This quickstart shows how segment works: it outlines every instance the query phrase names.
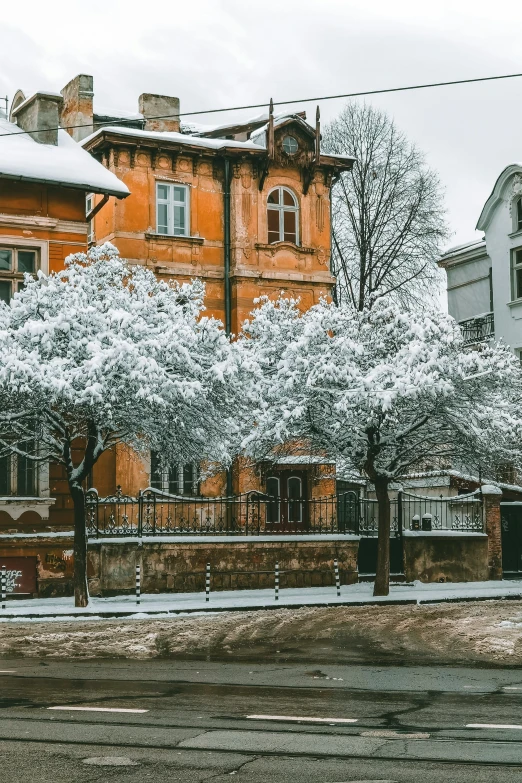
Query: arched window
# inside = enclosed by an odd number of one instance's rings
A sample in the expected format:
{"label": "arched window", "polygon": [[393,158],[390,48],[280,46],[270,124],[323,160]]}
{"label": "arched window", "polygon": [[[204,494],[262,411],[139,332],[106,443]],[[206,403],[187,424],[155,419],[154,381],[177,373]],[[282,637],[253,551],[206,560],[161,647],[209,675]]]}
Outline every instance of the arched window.
{"label": "arched window", "polygon": [[515,227],[515,230],[519,231],[522,230],[522,198],[519,198],[516,203]]}
{"label": "arched window", "polygon": [[271,190],[268,196],[267,205],[268,233],[268,241],[270,244],[282,241],[287,241],[295,244],[299,244],[298,219],[298,215],[299,209],[297,200],[293,193],[285,187],[280,186]]}

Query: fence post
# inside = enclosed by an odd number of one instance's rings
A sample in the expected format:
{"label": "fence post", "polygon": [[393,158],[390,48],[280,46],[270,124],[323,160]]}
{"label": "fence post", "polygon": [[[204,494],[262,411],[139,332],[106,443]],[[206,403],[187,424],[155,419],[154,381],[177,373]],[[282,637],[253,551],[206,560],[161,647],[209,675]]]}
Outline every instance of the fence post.
{"label": "fence post", "polygon": [[501,580],[503,576],[502,563],[502,543],[501,524],[500,503],[502,496],[502,490],[494,485],[484,485],[480,488],[483,499],[483,510],[485,525],[485,531],[488,537],[488,558],[489,580]]}
{"label": "fence post", "polygon": [[206,563],[206,569],[205,590],[206,595],[205,599],[208,603],[210,599],[210,567],[211,569],[210,563]]}
{"label": "fence post", "polygon": [[142,538],[142,525],[143,503],[143,492],[141,489],[138,494],[138,537]]}
{"label": "fence post", "polygon": [[6,607],[7,583],[6,566],[4,565],[1,570],[1,593],[2,609],[3,611]]}
{"label": "fence post", "polygon": [[334,560],[334,569],[336,588],[337,593],[337,597],[341,597],[340,584],[340,580],[338,562],[337,558],[335,559]]}
{"label": "fence post", "polygon": [[141,568],[139,564],[136,564],[135,582],[136,602],[137,605],[140,605],[141,599]]}
{"label": "fence post", "polygon": [[279,601],[279,564],[277,561],[275,564],[275,601]]}

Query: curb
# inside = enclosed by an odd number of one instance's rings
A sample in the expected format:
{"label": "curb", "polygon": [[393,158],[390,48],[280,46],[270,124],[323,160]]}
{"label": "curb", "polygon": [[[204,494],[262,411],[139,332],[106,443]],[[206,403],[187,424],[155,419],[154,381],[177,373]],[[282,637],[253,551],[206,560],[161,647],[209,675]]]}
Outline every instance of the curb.
{"label": "curb", "polygon": [[280,609],[300,609],[309,607],[316,608],[324,607],[329,608],[350,606],[355,607],[374,606],[409,605],[432,605],[448,603],[467,603],[485,601],[510,600],[522,600],[522,593],[493,596],[461,597],[414,599],[389,599],[377,601],[314,601],[295,603],[280,602],[262,603],[245,606],[235,606],[227,607],[206,605],[202,607],[153,609],[148,611],[142,606],[124,610],[100,611],[93,610],[87,613],[75,613],[74,609],[63,613],[45,614],[34,613],[20,614],[4,613],[0,611],[0,620],[28,620],[67,619],[71,617],[78,619],[100,618],[104,619],[132,617],[137,614],[141,614],[153,617],[159,615],[205,614],[275,610]]}

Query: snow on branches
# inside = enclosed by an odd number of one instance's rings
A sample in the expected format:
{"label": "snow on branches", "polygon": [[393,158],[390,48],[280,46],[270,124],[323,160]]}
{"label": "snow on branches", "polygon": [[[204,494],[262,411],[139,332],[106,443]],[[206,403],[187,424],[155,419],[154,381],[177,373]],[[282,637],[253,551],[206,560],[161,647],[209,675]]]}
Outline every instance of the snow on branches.
{"label": "snow on branches", "polygon": [[429,309],[422,314],[406,313],[389,300],[377,300],[371,309],[358,312],[349,306],[338,306],[323,301],[301,315],[297,301],[282,298],[275,303],[265,299],[243,331],[242,350],[255,358],[254,387],[259,397],[243,446],[258,458],[285,448],[285,443],[301,443],[304,450],[314,449],[365,473],[373,481],[377,475],[390,479],[399,477],[420,463],[455,460],[462,464],[480,462],[486,469],[496,461],[518,461],[522,418],[520,407],[521,371],[515,357],[504,345],[483,346],[478,350],[465,350],[458,325],[450,316]]}
{"label": "snow on branches", "polygon": [[[229,344],[219,322],[202,314],[204,287],[199,281],[181,285],[158,281],[149,269],[127,266],[114,247],[108,244],[68,258],[65,271],[47,276],[40,272],[36,279],[26,276],[25,289],[0,309],[0,338],[3,348],[0,358],[0,427],[6,448],[13,447],[13,433],[25,440],[39,424],[39,444],[46,457],[67,465],[66,442],[94,439],[88,463],[117,442],[124,441],[136,449],[160,448],[166,460],[228,460],[227,445],[223,437],[223,416],[227,416],[227,398],[233,387],[227,382],[233,372]],[[87,465],[71,468],[72,477],[82,481]]]}

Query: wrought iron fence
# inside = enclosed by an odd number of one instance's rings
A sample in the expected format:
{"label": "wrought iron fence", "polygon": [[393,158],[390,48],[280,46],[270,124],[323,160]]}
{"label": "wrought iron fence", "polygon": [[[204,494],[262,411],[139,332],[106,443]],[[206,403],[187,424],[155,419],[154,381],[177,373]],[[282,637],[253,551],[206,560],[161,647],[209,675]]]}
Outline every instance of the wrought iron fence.
{"label": "wrought iron fence", "polygon": [[492,312],[481,316],[465,320],[459,323],[463,339],[465,345],[470,345],[485,341],[494,338],[495,331],[494,324],[494,313]]}
{"label": "wrought iron fence", "polygon": [[452,530],[466,532],[483,532],[484,527],[482,498],[478,492],[465,495],[449,497],[441,497],[418,496],[405,492],[401,492],[397,502],[401,515],[403,528],[410,530]]}
{"label": "wrought iron fence", "polygon": [[93,537],[120,536],[197,535],[241,535],[250,536],[273,534],[307,535],[337,533],[346,534],[358,532],[360,510],[358,496],[354,491],[315,498],[286,498],[270,496],[255,490],[234,497],[191,497],[175,496],[153,488],[146,489],[135,498],[123,494],[119,488],[116,495],[100,498],[95,488],[86,492],[86,513],[88,534]]}
{"label": "wrought iron fence", "polygon": [[[478,493],[450,497],[418,496],[402,491],[390,503],[390,528],[392,537],[400,537],[404,530],[430,531],[435,530],[452,530],[466,532],[484,532],[482,499]],[[378,508],[376,499],[364,498],[359,501],[359,533],[363,536],[373,537],[378,535]]]}
{"label": "wrought iron fence", "polygon": [[[235,535],[252,536],[282,534],[294,535],[351,534],[373,537],[378,535],[378,508],[376,499],[361,498],[353,491],[315,498],[281,498],[254,491],[231,497],[186,497],[172,495],[150,487],[135,497],[123,494],[119,488],[116,495],[100,498],[95,488],[86,492],[86,514],[88,535],[92,537],[156,536],[165,535]],[[402,491],[390,503],[391,535],[399,538],[404,530],[452,530],[474,532],[483,532],[483,506],[479,493],[462,496],[448,497],[418,496]]]}

